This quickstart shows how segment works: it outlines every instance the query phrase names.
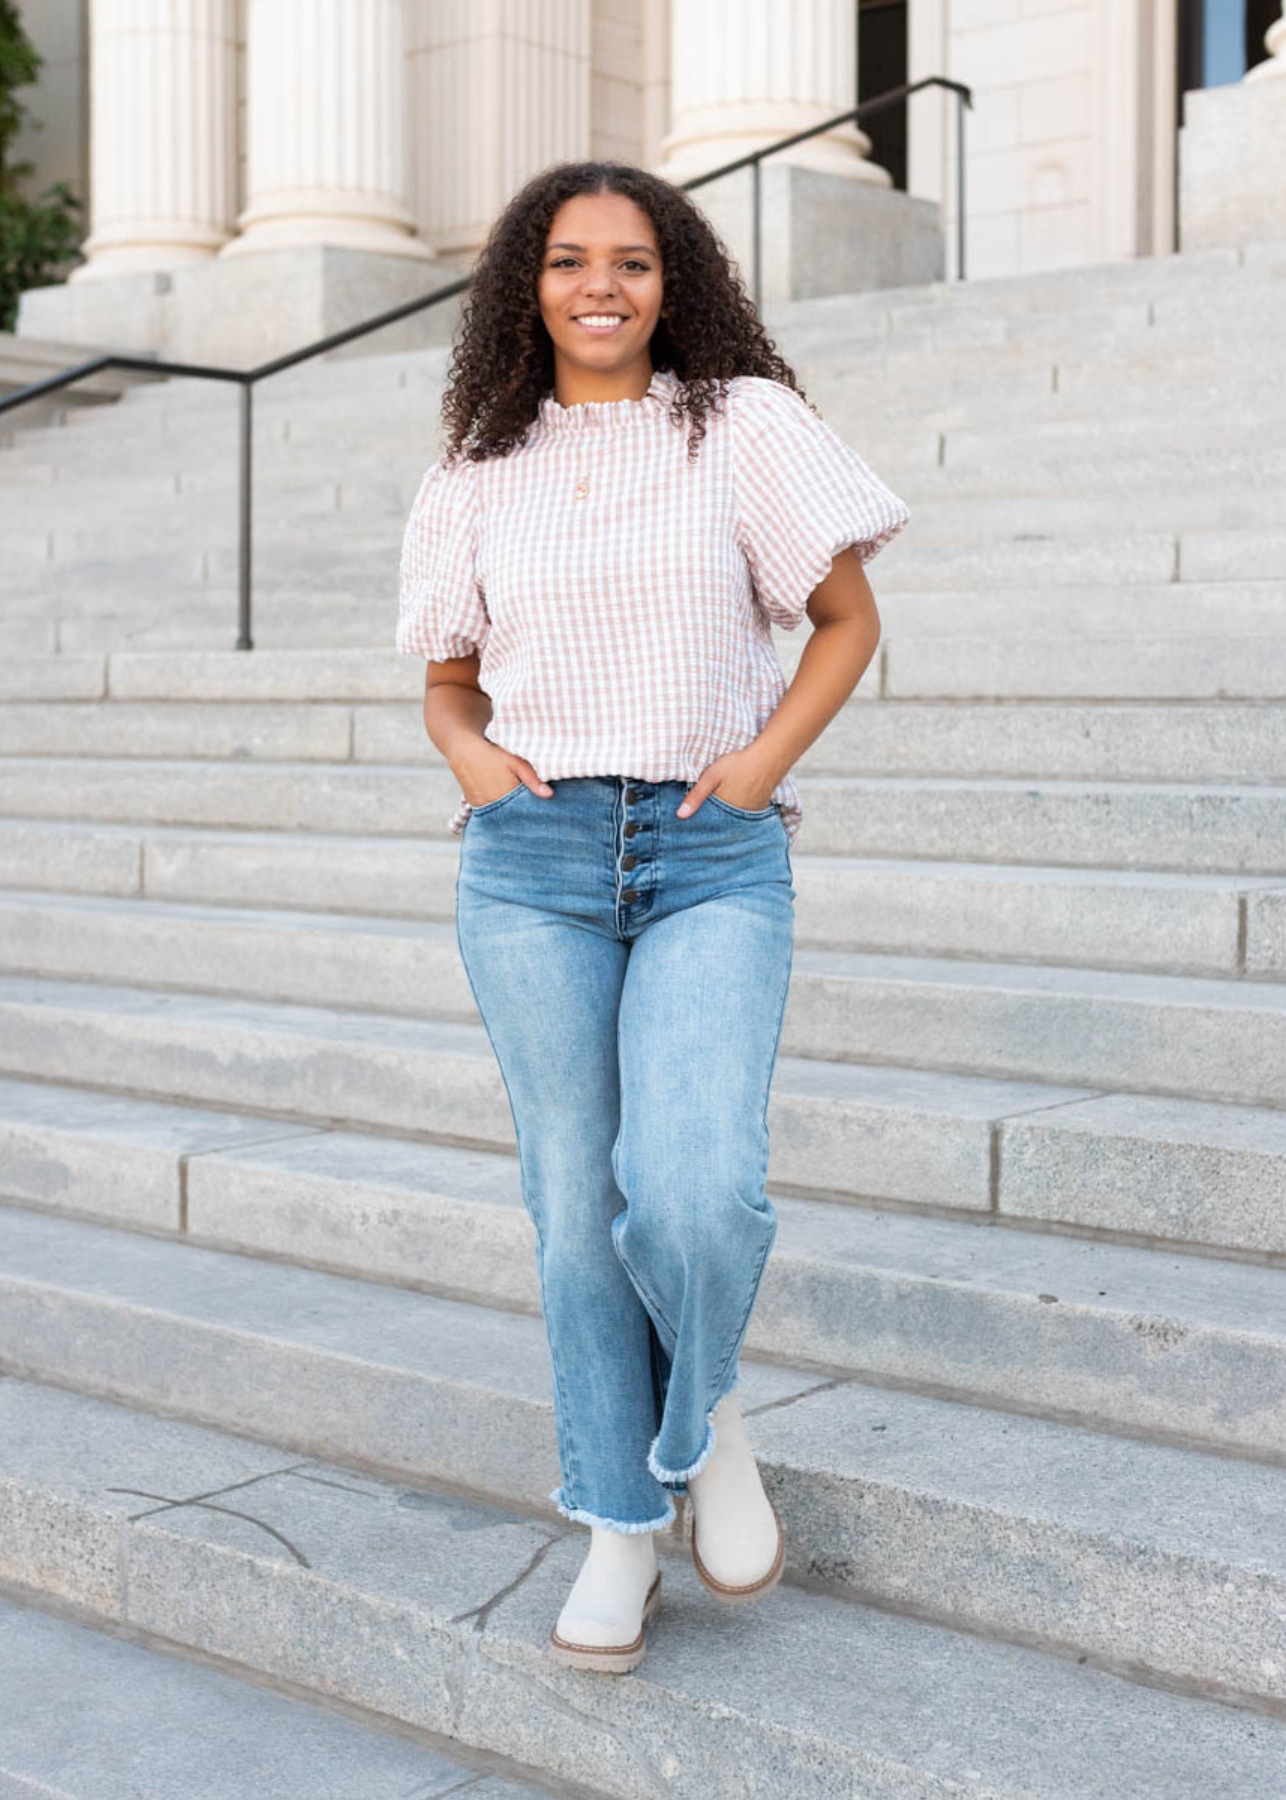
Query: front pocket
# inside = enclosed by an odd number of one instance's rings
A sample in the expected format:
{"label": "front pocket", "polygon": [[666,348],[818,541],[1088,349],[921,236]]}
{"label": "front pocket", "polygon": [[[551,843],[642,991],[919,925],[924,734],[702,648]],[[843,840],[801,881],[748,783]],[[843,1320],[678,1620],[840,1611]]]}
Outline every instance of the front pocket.
{"label": "front pocket", "polygon": [[486,815],[504,805],[520,793],[526,791],[526,784],[521,781],[518,785],[490,802],[471,807],[470,817],[477,817]]}
{"label": "front pocket", "polygon": [[778,808],[779,802],[771,801],[764,808],[752,810],[739,807],[722,799],[714,793],[707,796],[707,803],[711,803],[735,817],[748,820],[756,820],[770,817]]}

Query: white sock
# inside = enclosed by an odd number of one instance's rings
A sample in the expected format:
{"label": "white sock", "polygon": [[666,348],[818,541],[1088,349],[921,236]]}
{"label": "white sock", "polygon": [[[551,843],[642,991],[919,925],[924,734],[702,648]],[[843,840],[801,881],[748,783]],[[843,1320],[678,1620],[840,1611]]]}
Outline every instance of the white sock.
{"label": "white sock", "polygon": [[596,1645],[615,1645],[633,1642],[641,1629],[643,1605],[658,1568],[653,1532],[626,1533],[593,1526],[589,1551],[556,1623],[558,1635],[569,1642]]}

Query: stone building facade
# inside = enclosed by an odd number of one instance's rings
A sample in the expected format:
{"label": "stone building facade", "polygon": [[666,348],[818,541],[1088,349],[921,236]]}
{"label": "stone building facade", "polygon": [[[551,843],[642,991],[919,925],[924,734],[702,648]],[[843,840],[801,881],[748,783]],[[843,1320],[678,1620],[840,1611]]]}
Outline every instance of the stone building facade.
{"label": "stone building facade", "polygon": [[[173,317],[178,302],[200,342],[250,356],[397,302],[467,268],[495,213],[526,176],[556,159],[619,156],[683,182],[898,85],[943,75],[973,90],[964,125],[967,273],[974,278],[1099,263],[1213,241],[1235,213],[1239,230],[1286,236],[1286,70],[1286,18],[1277,0],[38,0],[23,16],[48,65],[28,103],[45,128],[21,146],[44,178],[69,177],[90,203],[84,262],[64,285],[24,296],[19,331],[124,346],[190,351]],[[861,128],[848,124],[765,163],[765,301],[956,275],[956,99],[931,86]],[[700,190],[700,199],[743,263],[750,247],[749,182],[744,171]],[[1185,220],[1185,154],[1201,175]]]}

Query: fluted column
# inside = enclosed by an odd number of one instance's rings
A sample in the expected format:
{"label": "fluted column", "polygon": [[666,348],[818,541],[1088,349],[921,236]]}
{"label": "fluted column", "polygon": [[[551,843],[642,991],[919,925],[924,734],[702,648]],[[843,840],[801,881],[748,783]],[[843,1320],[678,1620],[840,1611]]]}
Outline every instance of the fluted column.
{"label": "fluted column", "polygon": [[404,143],[404,10],[402,0],[247,0],[247,199],[238,221],[242,232],[222,253],[231,256],[288,246],[324,244],[429,260],[431,249],[414,234],[414,222],[407,207]]}
{"label": "fluted column", "polygon": [[505,5],[482,4],[482,0],[409,0],[411,132],[417,217],[441,256],[468,260],[483,242],[496,215],[526,180],[551,163],[588,157],[592,144],[591,76],[594,34],[590,0],[511,0]]}
{"label": "fluted column", "polygon": [[1286,5],[1284,5],[1282,18],[1272,23],[1265,36],[1265,46],[1268,52],[1268,59],[1257,64],[1250,69],[1245,77],[1246,81],[1286,76]]}
{"label": "fluted column", "polygon": [[72,282],[143,269],[167,269],[212,258],[231,236],[236,205],[235,90],[235,0],[91,0],[90,23],[92,213],[90,234],[82,247],[88,260],[69,275]]}
{"label": "fluted column", "polygon": [[[671,129],[661,144],[665,160],[658,172],[671,182],[684,180],[819,122],[856,104],[857,10],[849,0],[793,0],[787,7],[776,0],[674,0],[671,13]],[[871,139],[852,123],[773,157],[771,166],[783,163],[889,186],[889,173],[869,161]]]}

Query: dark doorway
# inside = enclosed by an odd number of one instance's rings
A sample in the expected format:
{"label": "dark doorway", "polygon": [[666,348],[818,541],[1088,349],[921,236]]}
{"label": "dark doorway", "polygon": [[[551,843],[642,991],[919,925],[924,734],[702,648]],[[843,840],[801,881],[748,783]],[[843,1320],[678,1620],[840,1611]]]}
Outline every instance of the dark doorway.
{"label": "dark doorway", "polygon": [[1281,14],[1279,0],[1179,0],[1178,62],[1177,77],[1179,98],[1188,90],[1230,84],[1241,80],[1250,67],[1266,59],[1264,40],[1268,28]]}
{"label": "dark doorway", "polygon": [[[887,90],[905,85],[908,79],[907,0],[859,0],[858,25],[858,93],[853,103],[873,98]],[[871,160],[888,171],[896,188],[905,191],[907,182],[907,102],[877,112],[859,126],[872,140]]]}

